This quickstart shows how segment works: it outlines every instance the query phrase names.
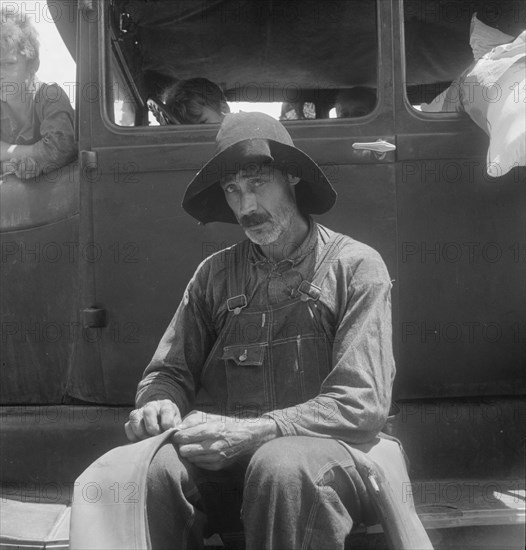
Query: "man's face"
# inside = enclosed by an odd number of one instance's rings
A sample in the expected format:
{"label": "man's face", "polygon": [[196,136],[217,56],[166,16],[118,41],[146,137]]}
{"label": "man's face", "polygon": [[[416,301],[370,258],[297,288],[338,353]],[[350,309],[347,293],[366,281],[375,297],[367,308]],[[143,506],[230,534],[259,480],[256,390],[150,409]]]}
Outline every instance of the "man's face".
{"label": "man's face", "polygon": [[250,240],[259,245],[267,245],[275,242],[288,234],[296,217],[299,213],[295,201],[293,187],[288,176],[278,169],[270,165],[254,165],[238,172],[235,176],[227,177],[221,181],[221,186],[224,192],[228,204],[234,213],[237,220]]}
{"label": "man's face", "polygon": [[14,51],[3,52],[0,55],[0,99],[3,101],[8,101],[13,98],[18,97],[23,97],[24,88],[29,77],[28,62],[24,56]]}

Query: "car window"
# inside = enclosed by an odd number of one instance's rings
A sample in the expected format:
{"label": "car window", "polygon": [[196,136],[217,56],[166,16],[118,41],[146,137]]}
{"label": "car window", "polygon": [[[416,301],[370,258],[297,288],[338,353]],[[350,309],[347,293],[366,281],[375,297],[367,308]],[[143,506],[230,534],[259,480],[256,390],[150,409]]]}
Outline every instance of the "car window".
{"label": "car window", "polygon": [[[198,109],[192,103],[183,114],[171,106],[168,90],[196,79],[205,79],[219,87],[224,94],[229,112],[264,111],[281,120],[303,120],[362,117],[374,110],[376,99],[378,43],[376,3],[369,0],[332,0],[323,3],[311,0],[280,0],[252,2],[233,0],[205,3],[201,1],[168,2],[136,0],[115,0],[110,7],[110,21],[112,52],[109,86],[117,89],[108,90],[110,101],[121,110],[107,109],[116,124],[129,125],[187,124],[192,116],[197,123],[209,120],[206,116],[197,117]],[[175,104],[188,102],[188,94],[182,99],[177,88]],[[144,116],[138,113],[149,108],[151,113]],[[124,108],[133,113],[122,113],[125,102],[131,103]],[[217,112],[224,113],[224,107],[217,107]]]}

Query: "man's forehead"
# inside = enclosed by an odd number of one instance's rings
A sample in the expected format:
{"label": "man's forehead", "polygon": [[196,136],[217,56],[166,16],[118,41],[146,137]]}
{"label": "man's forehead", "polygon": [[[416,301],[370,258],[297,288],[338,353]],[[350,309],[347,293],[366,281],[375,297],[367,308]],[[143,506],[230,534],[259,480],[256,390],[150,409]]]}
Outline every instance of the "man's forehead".
{"label": "man's forehead", "polygon": [[260,176],[272,176],[276,167],[272,164],[268,163],[248,163],[234,168],[225,173],[223,177],[220,180],[220,184],[223,185],[233,181],[237,181],[244,178],[248,178]]}

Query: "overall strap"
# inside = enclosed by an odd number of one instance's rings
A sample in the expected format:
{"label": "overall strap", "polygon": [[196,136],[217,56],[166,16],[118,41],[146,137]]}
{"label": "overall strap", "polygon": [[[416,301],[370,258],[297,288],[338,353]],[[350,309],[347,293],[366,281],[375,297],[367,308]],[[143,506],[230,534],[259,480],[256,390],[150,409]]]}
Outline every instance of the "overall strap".
{"label": "overall strap", "polygon": [[248,249],[249,241],[245,240],[230,248],[226,253],[227,287],[228,298],[227,299],[227,309],[237,315],[241,312],[242,309],[248,305],[248,301],[245,292],[246,271],[248,260]]}
{"label": "overall strap", "polygon": [[334,233],[331,237],[325,244],[316,263],[313,276],[311,282],[304,280],[297,289],[300,294],[303,301],[312,300],[317,301],[321,295],[321,289],[322,283],[330,268],[332,263],[336,258],[340,250],[340,246],[346,238],[345,235]]}

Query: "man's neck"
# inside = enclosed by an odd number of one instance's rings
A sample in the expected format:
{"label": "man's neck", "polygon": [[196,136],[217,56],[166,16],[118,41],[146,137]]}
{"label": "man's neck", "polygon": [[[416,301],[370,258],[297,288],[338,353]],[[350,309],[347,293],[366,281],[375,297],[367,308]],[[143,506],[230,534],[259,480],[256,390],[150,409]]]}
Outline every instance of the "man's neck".
{"label": "man's neck", "polygon": [[289,230],[282,235],[278,240],[268,245],[260,245],[261,253],[270,261],[276,263],[288,258],[295,256],[297,251],[305,241],[309,232],[310,226],[309,220],[299,214],[295,219]]}

